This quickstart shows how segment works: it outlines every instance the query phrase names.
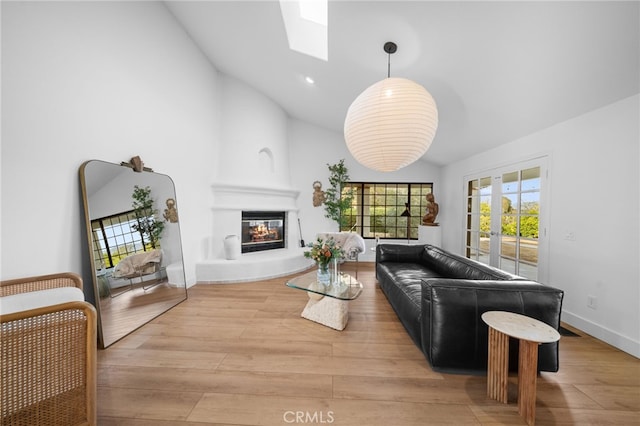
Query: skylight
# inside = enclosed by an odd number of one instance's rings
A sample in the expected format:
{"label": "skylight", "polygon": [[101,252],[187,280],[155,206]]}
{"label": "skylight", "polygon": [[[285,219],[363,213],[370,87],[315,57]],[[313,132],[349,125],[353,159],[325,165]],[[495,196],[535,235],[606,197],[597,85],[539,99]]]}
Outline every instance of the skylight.
{"label": "skylight", "polygon": [[328,0],[280,0],[281,11],[284,22],[290,49],[326,61],[328,60]]}

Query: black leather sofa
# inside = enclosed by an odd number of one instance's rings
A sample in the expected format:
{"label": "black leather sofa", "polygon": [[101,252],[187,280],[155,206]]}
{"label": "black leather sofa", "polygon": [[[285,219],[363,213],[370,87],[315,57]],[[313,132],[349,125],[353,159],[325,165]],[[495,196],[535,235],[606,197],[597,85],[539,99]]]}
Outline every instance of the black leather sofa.
{"label": "black leather sofa", "polygon": [[[488,327],[480,317],[484,312],[495,310],[513,312],[533,317],[559,330],[563,291],[532,281],[454,254],[432,245],[410,245],[378,244],[376,251],[376,277],[381,288],[413,341],[421,349],[434,370],[444,372],[473,373],[487,370]],[[538,367],[539,371],[559,371],[558,342],[540,345]],[[518,345],[513,340],[510,344],[510,369],[517,370]]]}

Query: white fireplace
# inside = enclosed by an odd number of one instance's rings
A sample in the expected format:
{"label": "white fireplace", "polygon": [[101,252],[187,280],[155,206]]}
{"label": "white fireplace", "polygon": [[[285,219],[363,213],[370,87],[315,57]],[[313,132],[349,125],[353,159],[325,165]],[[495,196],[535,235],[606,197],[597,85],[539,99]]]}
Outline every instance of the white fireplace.
{"label": "white fireplace", "polygon": [[[211,283],[220,283],[239,282],[270,278],[286,275],[304,270],[312,266],[312,261],[303,257],[304,248],[299,245],[301,239],[298,228],[298,209],[296,203],[299,191],[294,189],[282,187],[266,187],[220,183],[212,184],[213,197],[212,216],[212,231],[208,258],[196,264],[196,277],[198,282]],[[284,247],[270,250],[241,253],[241,244],[237,248],[238,252],[229,260],[225,254],[224,239],[230,235],[242,236],[242,212],[284,212]]]}

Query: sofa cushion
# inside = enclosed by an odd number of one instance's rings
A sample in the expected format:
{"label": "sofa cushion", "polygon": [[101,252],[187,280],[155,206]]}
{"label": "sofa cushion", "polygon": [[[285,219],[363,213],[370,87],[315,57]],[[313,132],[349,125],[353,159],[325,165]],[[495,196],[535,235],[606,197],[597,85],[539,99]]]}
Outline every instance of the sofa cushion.
{"label": "sofa cushion", "polygon": [[440,275],[434,271],[427,269],[423,265],[415,263],[391,263],[378,264],[378,279],[380,286],[395,312],[410,336],[417,345],[421,348],[421,327],[420,323],[421,319],[421,298],[422,290],[421,283],[424,279],[440,277]]}
{"label": "sofa cushion", "polygon": [[25,311],[38,308],[76,301],[84,301],[84,294],[78,287],[60,287],[50,289],[34,291],[6,296],[0,298],[0,314],[7,315],[12,313]]}

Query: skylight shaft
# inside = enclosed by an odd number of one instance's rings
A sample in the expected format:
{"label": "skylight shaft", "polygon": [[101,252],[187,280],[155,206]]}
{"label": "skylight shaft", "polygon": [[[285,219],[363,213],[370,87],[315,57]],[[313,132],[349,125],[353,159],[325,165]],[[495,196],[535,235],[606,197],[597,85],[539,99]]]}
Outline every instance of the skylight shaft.
{"label": "skylight shaft", "polygon": [[328,0],[280,0],[280,6],[290,49],[325,61],[328,60]]}

